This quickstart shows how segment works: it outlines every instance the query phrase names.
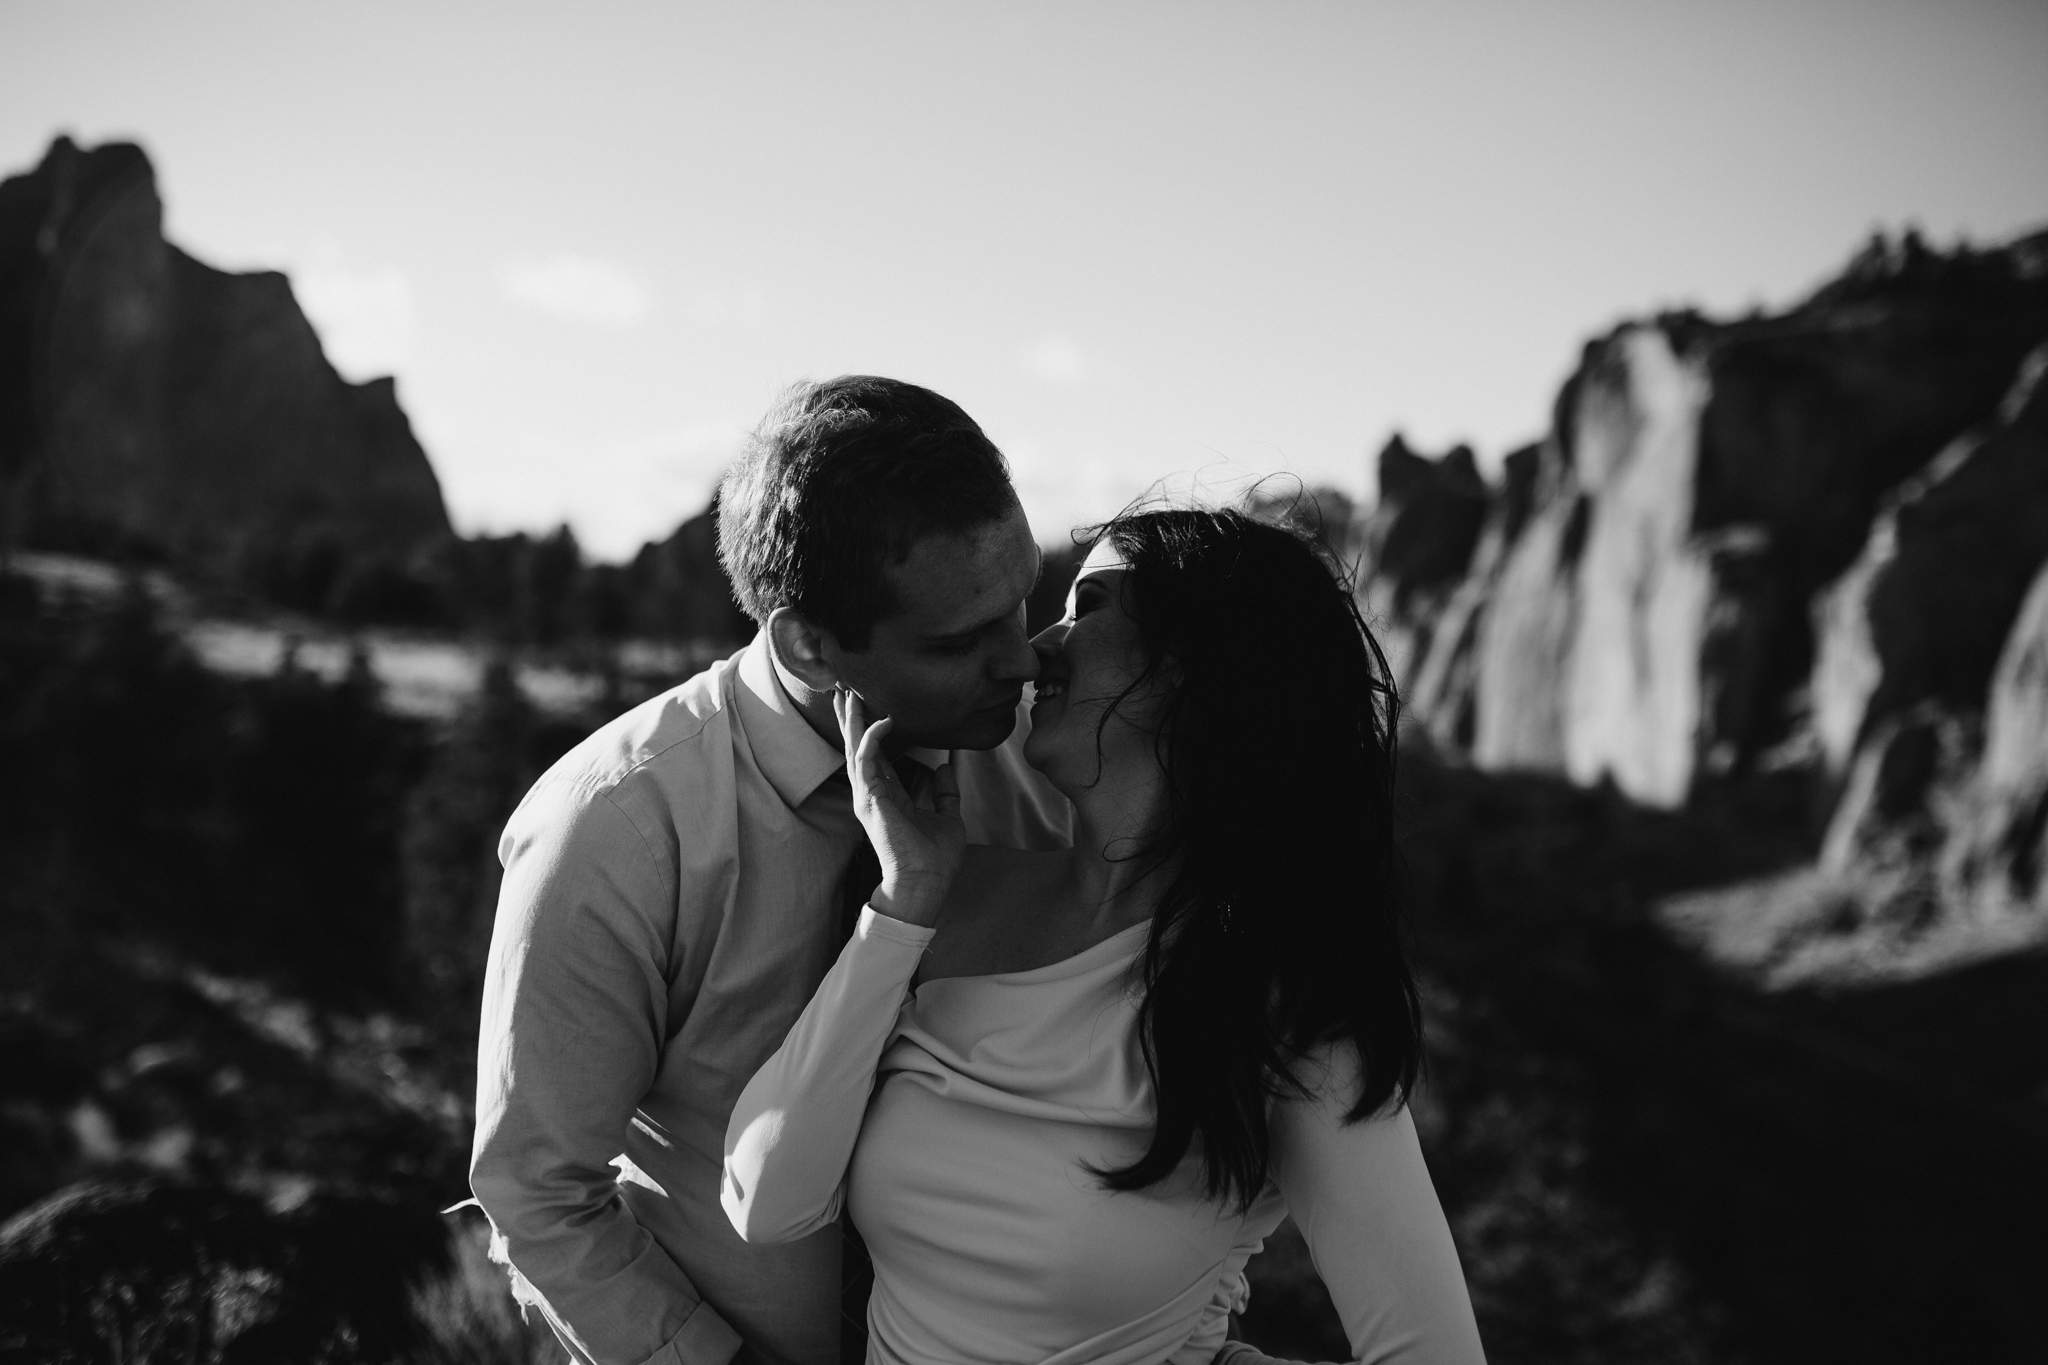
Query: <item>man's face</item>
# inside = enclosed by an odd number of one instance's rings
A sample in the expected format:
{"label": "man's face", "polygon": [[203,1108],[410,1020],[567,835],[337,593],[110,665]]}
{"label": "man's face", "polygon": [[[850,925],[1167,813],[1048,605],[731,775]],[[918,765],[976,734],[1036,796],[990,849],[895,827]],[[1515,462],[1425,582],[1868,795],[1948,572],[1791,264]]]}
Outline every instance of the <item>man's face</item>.
{"label": "man's face", "polygon": [[864,699],[873,715],[894,717],[896,747],[987,749],[1001,744],[1012,731],[1023,684],[1037,676],[1038,660],[1024,633],[1024,602],[1038,578],[1040,554],[1021,508],[965,535],[931,535],[916,541],[906,561],[885,570],[895,596],[896,611],[875,623],[867,649],[848,652],[829,640],[824,647],[841,680]]}

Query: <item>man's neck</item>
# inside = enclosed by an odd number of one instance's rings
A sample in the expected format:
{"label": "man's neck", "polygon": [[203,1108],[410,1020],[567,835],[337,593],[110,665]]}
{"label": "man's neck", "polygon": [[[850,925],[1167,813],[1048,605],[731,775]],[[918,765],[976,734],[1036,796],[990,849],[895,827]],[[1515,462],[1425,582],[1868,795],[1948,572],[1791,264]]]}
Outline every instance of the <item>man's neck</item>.
{"label": "man's neck", "polygon": [[786,669],[771,645],[768,651],[775,677],[785,696],[797,712],[816,733],[836,750],[844,743],[832,709],[830,693],[813,691]]}

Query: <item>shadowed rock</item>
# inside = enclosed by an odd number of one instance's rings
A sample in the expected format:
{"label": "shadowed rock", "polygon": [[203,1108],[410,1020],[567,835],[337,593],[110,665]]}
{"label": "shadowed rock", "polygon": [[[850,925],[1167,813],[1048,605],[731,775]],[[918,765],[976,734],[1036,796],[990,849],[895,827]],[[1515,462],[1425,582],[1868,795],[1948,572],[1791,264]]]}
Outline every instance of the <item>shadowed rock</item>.
{"label": "shadowed rock", "polygon": [[1416,453],[1397,433],[1384,446],[1378,458],[1379,500],[1361,526],[1365,569],[1360,606],[1365,610],[1400,685],[1407,687],[1431,648],[1432,635],[1451,592],[1465,579],[1488,512],[1490,493],[1469,447],[1459,445],[1437,460]]}
{"label": "shadowed rock", "polygon": [[1542,447],[1531,445],[1510,453],[1503,462],[1503,485],[1496,495],[1491,488],[1475,545],[1465,557],[1469,566],[1464,578],[1436,596],[1440,604],[1405,678],[1405,695],[1412,714],[1434,741],[1452,750],[1469,749],[1474,739],[1478,632],[1504,560],[1526,522],[1542,460]]}
{"label": "shadowed rock", "polygon": [[1945,892],[1982,923],[2029,917],[2048,934],[2048,567],[2037,576],[2023,604],[1993,676],[1984,727],[1983,758],[1954,822],[1941,868]]}
{"label": "shadowed rock", "polygon": [[193,567],[216,568],[249,561],[289,544],[325,541],[351,553],[405,553],[450,530],[437,481],[396,400],[392,380],[352,385],[335,374],[282,274],[225,274],[197,261],[163,240],[161,206],[149,161],[138,148],[118,143],[87,151],[60,137],[35,171],[0,183],[0,453],[9,540],[42,546],[161,555]]}
{"label": "shadowed rock", "polygon": [[2035,351],[1992,422],[1955,442],[1923,471],[1903,484],[1876,519],[1862,554],[1819,603],[1820,638],[1812,701],[1816,729],[1829,762],[1838,770],[1846,767],[1857,743],[1876,723],[1930,699],[1958,712],[1982,712],[1993,670],[2028,587],[2048,553],[2048,351]]}

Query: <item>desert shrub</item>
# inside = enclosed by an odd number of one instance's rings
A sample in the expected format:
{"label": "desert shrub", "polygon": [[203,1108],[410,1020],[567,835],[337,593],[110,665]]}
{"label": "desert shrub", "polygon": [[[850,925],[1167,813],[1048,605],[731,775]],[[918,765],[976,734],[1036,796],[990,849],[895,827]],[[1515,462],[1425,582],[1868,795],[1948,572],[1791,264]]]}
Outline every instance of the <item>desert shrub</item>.
{"label": "desert shrub", "polygon": [[237,682],[210,675],[165,627],[146,593],[136,586],[109,609],[46,597],[20,578],[0,577],[0,879],[8,934],[109,935],[170,946],[223,969],[275,974],[322,998],[356,998],[388,991],[399,981],[402,921],[397,838],[402,801],[425,759],[425,737],[418,725],[387,715],[364,665],[335,685],[293,666],[270,678]]}
{"label": "desert shrub", "polygon": [[[566,720],[541,714],[520,690],[502,659],[488,666],[478,694],[442,737],[406,806],[402,846],[408,955],[426,986],[423,1002],[440,1027],[472,1037],[502,872],[497,857],[497,841],[510,814],[538,776],[601,718]],[[604,711],[621,710],[626,699],[613,694]]]}
{"label": "desert shrub", "polygon": [[192,1365],[335,1365],[406,1360],[432,1341],[416,1307],[454,1269],[447,1229],[435,1211],[373,1196],[324,1192],[287,1211],[275,1211],[251,1193],[221,1185],[142,1180],[85,1183],[60,1192],[9,1221],[0,1238],[0,1360],[51,1365],[95,1365],[104,1360],[186,1362]]}

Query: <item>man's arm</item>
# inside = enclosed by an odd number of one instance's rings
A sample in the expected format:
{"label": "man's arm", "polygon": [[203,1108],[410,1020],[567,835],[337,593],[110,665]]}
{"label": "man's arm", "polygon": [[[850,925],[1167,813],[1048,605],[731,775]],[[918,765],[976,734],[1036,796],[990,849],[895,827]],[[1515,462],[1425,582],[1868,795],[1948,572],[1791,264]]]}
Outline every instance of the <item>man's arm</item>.
{"label": "man's arm", "polygon": [[471,1169],[472,1189],[506,1243],[512,1265],[540,1296],[556,1332],[579,1358],[603,1365],[726,1365],[740,1340],[630,1212],[619,1195],[612,1159],[622,1153],[631,1116],[654,1080],[668,1028],[668,961],[678,900],[674,869],[662,865],[629,818],[603,794],[564,780],[543,780],[509,822],[499,849],[505,868],[486,979],[479,1047],[477,1126]]}

